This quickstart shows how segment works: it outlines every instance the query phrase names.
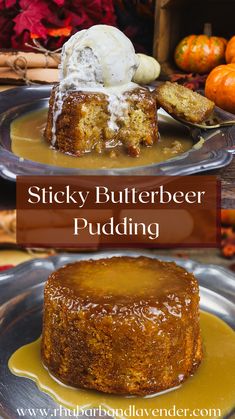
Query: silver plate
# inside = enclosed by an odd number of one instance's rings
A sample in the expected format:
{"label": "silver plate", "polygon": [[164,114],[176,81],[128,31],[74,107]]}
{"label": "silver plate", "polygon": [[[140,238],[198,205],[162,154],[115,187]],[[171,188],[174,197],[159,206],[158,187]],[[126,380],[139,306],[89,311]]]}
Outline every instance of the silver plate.
{"label": "silver plate", "polygon": [[[97,170],[79,169],[71,169],[53,166],[40,163],[25,159],[24,161],[14,154],[11,150],[10,125],[13,120],[27,112],[45,107],[48,107],[48,101],[50,94],[51,86],[43,86],[31,87],[25,86],[0,93],[0,175],[6,179],[15,181],[17,175],[57,175],[61,174],[74,175],[178,175],[187,175],[206,171],[226,166],[231,162],[235,144],[235,126],[221,130],[215,130],[207,132],[203,130],[195,129],[190,129],[190,135],[196,143],[201,136],[206,140],[203,145],[199,150],[193,149],[177,157],[161,163],[154,164],[123,169],[101,169]],[[215,116],[223,120],[230,119],[234,119],[234,116],[216,107]],[[180,124],[168,115],[168,119],[173,124],[178,125]],[[159,110],[159,116],[164,115],[164,111]]]}
{"label": "silver plate", "polygon": [[[49,408],[58,408],[57,404],[46,394],[38,390],[34,382],[28,379],[14,376],[8,369],[8,359],[15,350],[23,345],[31,342],[41,335],[41,327],[44,283],[51,272],[63,265],[78,260],[93,259],[123,255],[135,256],[144,255],[169,261],[174,261],[189,271],[193,272],[200,282],[201,308],[218,316],[235,329],[235,275],[223,268],[215,265],[205,265],[189,260],[184,260],[176,258],[170,258],[157,256],[150,252],[114,251],[109,252],[74,254],[64,254],[46,259],[37,259],[27,262],[0,274],[0,358],[1,362],[0,375],[0,415],[7,419],[18,419],[16,408]],[[27,419],[31,416],[23,416]],[[36,418],[41,419],[41,415]],[[227,418],[232,416],[233,412]]]}

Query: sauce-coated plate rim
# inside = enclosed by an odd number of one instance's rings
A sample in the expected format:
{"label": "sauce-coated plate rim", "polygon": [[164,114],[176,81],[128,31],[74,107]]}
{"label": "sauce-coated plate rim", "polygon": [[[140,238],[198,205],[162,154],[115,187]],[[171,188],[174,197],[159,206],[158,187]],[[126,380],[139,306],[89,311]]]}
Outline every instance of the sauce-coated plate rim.
{"label": "sauce-coated plate rim", "polygon": [[[0,172],[1,176],[9,180],[15,181],[17,175],[49,175],[70,174],[79,175],[178,175],[187,175],[201,172],[226,166],[232,161],[232,153],[228,151],[235,147],[235,127],[209,132],[197,130],[191,131],[193,137],[195,132],[207,140],[199,150],[192,149],[175,158],[170,159],[165,162],[143,166],[129,168],[111,169],[70,169],[42,164],[29,160],[23,160],[7,150],[1,144],[0,149]],[[42,85],[40,86],[23,86],[0,93],[0,131],[1,137],[7,137],[10,142],[10,129],[9,116],[12,110],[29,105],[37,106],[41,101],[49,98],[52,85]],[[217,112],[224,119],[230,119],[235,117],[217,108]],[[161,109],[159,113],[165,113]],[[215,137],[217,140],[212,141]],[[168,116],[173,121],[172,117]]]}
{"label": "sauce-coated plate rim", "polygon": [[[213,313],[235,328],[235,306],[234,302],[235,290],[235,274],[224,268],[213,264],[208,265],[199,263],[192,260],[158,255],[150,251],[132,251],[120,250],[118,251],[107,251],[71,254],[73,253],[66,253],[41,259],[35,259],[22,263],[11,269],[0,273],[0,357],[2,361],[0,372],[1,385],[0,390],[0,416],[9,419],[17,419],[16,413],[17,403],[26,408],[31,407],[58,408],[57,404],[46,394],[38,390],[34,382],[28,379],[12,375],[7,366],[7,361],[13,352],[19,347],[36,339],[40,334],[44,283],[51,272],[63,265],[78,260],[125,255],[135,257],[142,255],[166,261],[174,261],[193,273],[199,279],[202,304],[202,309]],[[22,308],[26,310],[26,314],[22,313]],[[30,419],[28,414],[25,418]]]}

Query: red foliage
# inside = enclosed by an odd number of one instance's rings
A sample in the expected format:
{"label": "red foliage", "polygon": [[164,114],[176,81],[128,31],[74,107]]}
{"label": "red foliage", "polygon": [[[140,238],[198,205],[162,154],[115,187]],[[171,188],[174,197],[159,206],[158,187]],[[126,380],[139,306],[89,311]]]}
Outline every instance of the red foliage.
{"label": "red foliage", "polygon": [[[24,45],[30,42],[32,36],[40,39],[40,42],[46,47],[50,49],[59,48],[67,40],[69,31],[66,32],[65,28],[71,27],[71,33],[74,33],[81,29],[88,28],[95,24],[108,24],[116,26],[116,18],[112,0],[33,0],[0,0],[0,48],[10,47],[18,49],[30,49]],[[61,32],[63,36],[58,36]]]}
{"label": "red foliage", "polygon": [[[96,24],[106,24],[119,27],[132,41],[135,47],[137,52],[143,52],[151,54],[153,33],[154,11],[155,0],[49,0],[0,0],[0,48],[10,48],[31,50],[26,44],[30,44],[33,38],[39,39],[40,43],[48,49],[53,50],[61,47],[71,34]],[[71,31],[67,29],[71,26]]]}
{"label": "red foliage", "polygon": [[176,82],[185,86],[192,90],[199,90],[199,89],[204,87],[206,79],[207,76],[203,75],[204,76],[201,75],[190,73],[191,74],[175,73],[170,75],[170,79],[172,82]]}
{"label": "red foliage", "polygon": [[30,32],[36,33],[38,35],[42,38],[46,38],[47,34],[46,27],[42,23],[42,18],[47,19],[51,13],[46,2],[47,1],[35,0],[32,2],[29,0],[20,0],[19,4],[22,11],[12,20],[15,22],[14,31],[16,35],[20,35],[26,30]]}
{"label": "red foliage", "polygon": [[10,48],[11,46],[11,36],[13,31],[14,23],[6,17],[0,13],[0,48]]}
{"label": "red foliage", "polygon": [[18,0],[5,0],[5,4],[6,8],[9,8],[15,5],[17,1]]}
{"label": "red foliage", "polygon": [[60,5],[60,7],[64,5],[65,1],[66,0],[53,0],[55,4],[56,3],[59,7]]}

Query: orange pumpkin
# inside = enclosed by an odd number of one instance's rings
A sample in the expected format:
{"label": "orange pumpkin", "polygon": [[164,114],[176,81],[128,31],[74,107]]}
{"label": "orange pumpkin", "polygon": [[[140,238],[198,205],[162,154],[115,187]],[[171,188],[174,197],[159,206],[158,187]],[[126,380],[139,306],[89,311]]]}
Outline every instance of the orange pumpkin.
{"label": "orange pumpkin", "polygon": [[193,72],[201,74],[210,72],[214,68],[219,65],[225,62],[225,53],[227,42],[224,38],[212,36],[210,36],[211,32],[211,25],[205,23],[204,34],[200,35],[190,35],[184,38],[177,46],[175,52],[175,61],[178,67],[182,70],[189,72]]}
{"label": "orange pumpkin", "polygon": [[226,58],[226,62],[229,63],[235,63],[235,36],[233,36],[229,41],[227,45],[225,56]]}
{"label": "orange pumpkin", "polygon": [[206,81],[205,90],[205,96],[215,102],[215,104],[223,109],[235,114],[235,63],[230,63],[232,64],[227,64],[219,66],[212,70],[208,77]]}

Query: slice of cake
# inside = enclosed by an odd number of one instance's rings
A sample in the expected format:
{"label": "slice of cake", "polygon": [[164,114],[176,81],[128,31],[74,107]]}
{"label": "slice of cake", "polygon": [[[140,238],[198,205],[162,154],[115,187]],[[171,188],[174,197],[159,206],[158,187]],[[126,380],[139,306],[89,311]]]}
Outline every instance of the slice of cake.
{"label": "slice of cake", "polygon": [[[93,150],[100,152],[106,149],[111,149],[117,146],[123,146],[127,153],[133,156],[138,156],[142,146],[152,146],[158,137],[156,100],[153,94],[147,89],[143,88],[137,88],[125,92],[117,98],[115,95],[108,96],[104,93],[96,92],[88,92],[75,90],[68,91],[63,94],[61,106],[61,97],[58,86],[53,89],[50,100],[49,111],[45,134],[46,140],[55,148],[63,152],[78,156],[82,155]],[[55,116],[58,111],[58,116],[55,121]],[[116,108],[113,113],[112,108]]]}
{"label": "slice of cake", "polygon": [[177,386],[196,370],[202,359],[202,347],[199,323],[199,294],[198,283],[194,276],[175,264],[145,257],[114,257],[109,259],[81,261],[66,266],[51,274],[45,286],[44,313],[42,341],[42,359],[45,366],[49,369],[50,373],[67,385],[83,388],[93,389],[109,393],[143,395],[154,393]]}
{"label": "slice of cake", "polygon": [[156,88],[155,92],[158,106],[162,108],[172,115],[186,120],[193,123],[200,123],[207,119],[212,113],[215,105],[213,102],[201,95],[183,86],[176,83],[168,82],[164,82]]}

